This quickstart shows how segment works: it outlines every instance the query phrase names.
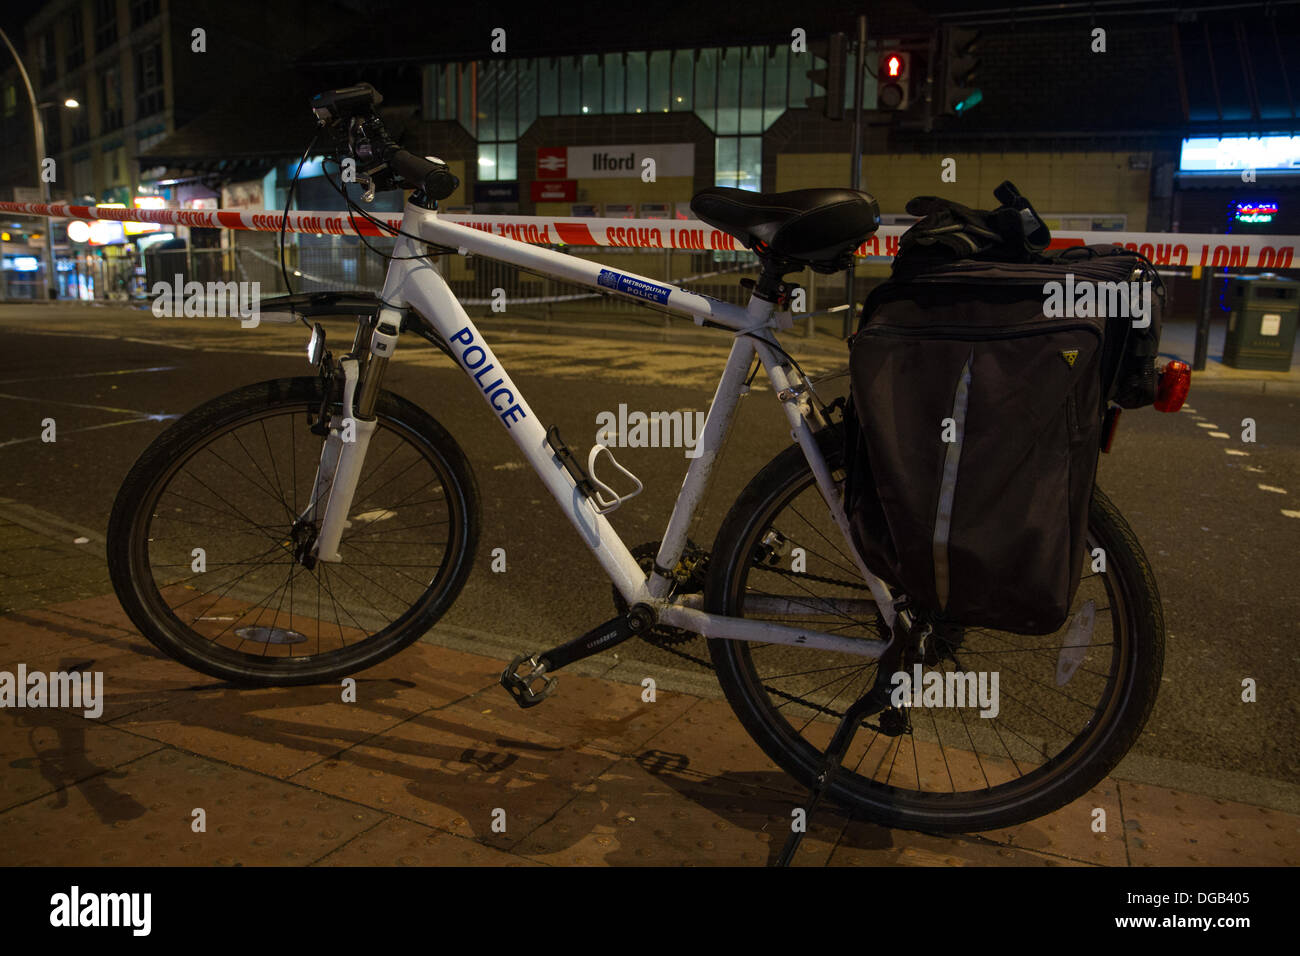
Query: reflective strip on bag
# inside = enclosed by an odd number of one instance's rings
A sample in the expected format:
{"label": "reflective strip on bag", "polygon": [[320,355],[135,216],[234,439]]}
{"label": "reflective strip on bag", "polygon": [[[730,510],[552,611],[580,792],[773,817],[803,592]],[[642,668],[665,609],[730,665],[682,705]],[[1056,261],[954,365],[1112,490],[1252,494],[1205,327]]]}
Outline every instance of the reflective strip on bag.
{"label": "reflective strip on bag", "polygon": [[962,450],[971,379],[971,367],[974,353],[972,349],[960,374],[951,417],[955,425],[955,440],[949,444],[946,454],[936,516],[933,543],[933,560],[936,596],[940,610],[946,607],[949,593],[949,575],[948,548],[956,482]]}

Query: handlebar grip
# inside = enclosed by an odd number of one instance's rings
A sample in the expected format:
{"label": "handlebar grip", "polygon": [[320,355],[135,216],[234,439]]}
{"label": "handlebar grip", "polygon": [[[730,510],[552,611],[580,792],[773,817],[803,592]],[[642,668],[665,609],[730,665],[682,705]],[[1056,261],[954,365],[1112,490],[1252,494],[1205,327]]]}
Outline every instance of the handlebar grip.
{"label": "handlebar grip", "polygon": [[446,198],[458,188],[460,181],[445,164],[437,163],[399,148],[393,151],[388,158],[388,165],[407,182],[422,189],[430,199],[439,200]]}

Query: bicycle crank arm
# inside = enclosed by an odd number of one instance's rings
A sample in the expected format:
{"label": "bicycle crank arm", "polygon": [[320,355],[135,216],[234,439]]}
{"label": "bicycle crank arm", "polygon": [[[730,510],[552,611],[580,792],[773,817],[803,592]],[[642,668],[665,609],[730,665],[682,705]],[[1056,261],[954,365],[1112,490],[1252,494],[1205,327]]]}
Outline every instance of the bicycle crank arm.
{"label": "bicycle crank arm", "polygon": [[[551,673],[576,661],[605,651],[637,635],[648,632],[655,625],[656,615],[648,605],[636,604],[624,615],[618,616],[565,643],[540,654],[524,655],[515,658],[503,673],[500,682],[522,708],[533,707],[554,692],[557,680]],[[531,668],[527,673],[520,673],[520,669],[525,663]],[[534,688],[541,681],[541,690]]]}

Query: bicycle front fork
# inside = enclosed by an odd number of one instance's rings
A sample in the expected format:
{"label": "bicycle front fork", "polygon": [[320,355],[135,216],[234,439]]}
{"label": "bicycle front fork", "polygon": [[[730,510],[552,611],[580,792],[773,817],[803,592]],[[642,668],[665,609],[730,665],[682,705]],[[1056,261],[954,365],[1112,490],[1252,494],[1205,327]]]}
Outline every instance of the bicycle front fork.
{"label": "bicycle front fork", "polygon": [[376,426],[375,411],[385,370],[397,343],[402,318],[395,310],[383,308],[373,323],[368,316],[360,319],[351,353],[339,360],[338,369],[344,380],[341,412],[330,416],[327,436],[322,448],[310,504],[299,520],[320,527],[311,553],[318,560],[334,563],[342,562],[339,544],[343,533],[351,524],[348,517],[370,440]]}

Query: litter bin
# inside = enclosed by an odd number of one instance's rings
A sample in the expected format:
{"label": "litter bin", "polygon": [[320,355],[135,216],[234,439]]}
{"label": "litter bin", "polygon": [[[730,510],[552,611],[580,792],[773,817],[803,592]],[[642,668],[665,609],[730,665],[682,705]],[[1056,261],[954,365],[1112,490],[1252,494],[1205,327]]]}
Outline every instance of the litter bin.
{"label": "litter bin", "polygon": [[1259,370],[1289,371],[1296,338],[1297,319],[1300,314],[1300,282],[1270,275],[1238,277],[1232,280],[1229,291],[1231,309],[1223,356],[1224,364],[1235,368]]}

